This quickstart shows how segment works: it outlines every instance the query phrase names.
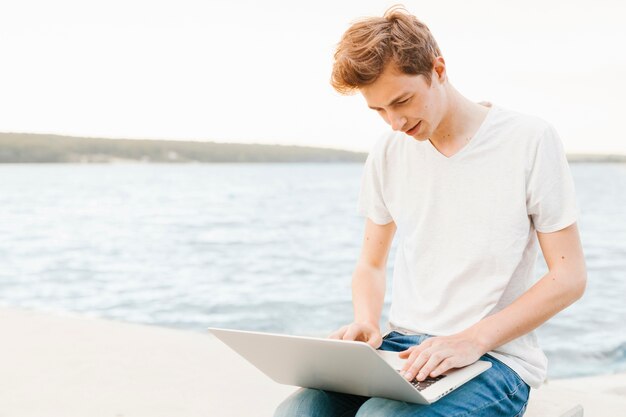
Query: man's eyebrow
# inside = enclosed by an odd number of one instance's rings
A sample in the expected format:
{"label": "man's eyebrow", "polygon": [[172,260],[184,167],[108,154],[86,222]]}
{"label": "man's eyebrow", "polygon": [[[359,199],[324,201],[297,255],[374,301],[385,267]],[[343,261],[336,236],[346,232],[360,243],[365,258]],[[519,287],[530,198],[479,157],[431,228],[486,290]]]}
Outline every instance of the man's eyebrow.
{"label": "man's eyebrow", "polygon": [[[409,92],[404,92],[391,101],[387,106],[391,106],[395,104],[399,101],[403,100],[407,95],[412,94]],[[378,108],[376,107],[368,106],[370,109],[377,110]]]}

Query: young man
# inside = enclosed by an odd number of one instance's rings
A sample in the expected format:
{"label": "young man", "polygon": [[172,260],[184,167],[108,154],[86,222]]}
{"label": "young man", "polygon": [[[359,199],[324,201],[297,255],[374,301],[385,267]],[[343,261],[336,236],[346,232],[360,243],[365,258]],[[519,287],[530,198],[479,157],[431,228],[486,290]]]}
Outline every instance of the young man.
{"label": "young man", "polygon": [[[573,183],[561,142],[553,127],[543,120],[487,103],[475,103],[462,96],[449,82],[444,59],[429,29],[402,8],[392,8],[381,18],[369,18],[356,23],[347,30],[337,48],[332,78],[333,87],[343,93],[358,91],[394,131],[376,144],[366,161],[358,209],[366,218],[362,252],[353,276],[354,322],[332,333],[331,338],[364,341],[379,349],[397,351],[406,361],[403,371],[408,380],[434,377],[454,367],[462,367],[482,358],[493,363],[490,369],[430,406],[302,388],[280,404],[275,416],[519,416],[525,411],[530,387],[538,387],[546,377],[547,361],[532,330],[582,296],[586,282],[586,269],[577,226],[577,208]],[[388,254],[397,229],[400,240],[397,247],[389,325],[391,331],[383,337],[379,327],[385,291],[385,271]],[[550,271],[532,286],[538,243]]]}

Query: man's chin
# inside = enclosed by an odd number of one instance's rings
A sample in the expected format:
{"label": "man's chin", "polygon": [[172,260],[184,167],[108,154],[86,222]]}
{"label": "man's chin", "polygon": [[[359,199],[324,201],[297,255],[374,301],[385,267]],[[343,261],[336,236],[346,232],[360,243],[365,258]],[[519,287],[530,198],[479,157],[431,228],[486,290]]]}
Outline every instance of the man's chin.
{"label": "man's chin", "polygon": [[428,137],[425,137],[421,135],[412,135],[414,136],[409,136],[413,139],[420,142],[424,142],[424,141],[428,140]]}

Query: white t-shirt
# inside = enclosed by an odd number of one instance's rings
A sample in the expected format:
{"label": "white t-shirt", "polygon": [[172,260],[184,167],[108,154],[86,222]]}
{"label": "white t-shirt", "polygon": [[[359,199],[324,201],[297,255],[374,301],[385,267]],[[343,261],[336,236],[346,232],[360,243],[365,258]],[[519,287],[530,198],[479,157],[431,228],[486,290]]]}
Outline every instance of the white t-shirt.
{"label": "white t-shirt", "polygon": [[[554,232],[573,224],[578,216],[574,185],[560,138],[554,128],[544,120],[493,105],[471,141],[449,158],[441,154],[429,140],[420,142],[400,132],[394,132],[378,141],[368,156],[363,174],[357,211],[379,225],[396,222],[398,241],[394,266],[391,309],[389,315],[389,328],[404,328],[419,334],[450,335],[461,331],[508,306],[534,283],[534,271],[539,247],[536,232]],[[531,332],[499,347],[489,353],[513,369],[531,387],[539,387],[546,377],[547,359],[538,345],[535,333]]]}

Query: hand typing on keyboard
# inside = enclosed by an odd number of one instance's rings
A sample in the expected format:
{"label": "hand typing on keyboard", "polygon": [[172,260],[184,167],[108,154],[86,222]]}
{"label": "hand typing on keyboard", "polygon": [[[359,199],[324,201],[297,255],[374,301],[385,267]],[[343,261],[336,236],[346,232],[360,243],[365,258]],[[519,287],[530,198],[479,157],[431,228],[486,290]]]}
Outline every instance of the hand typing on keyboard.
{"label": "hand typing on keyboard", "polygon": [[[421,391],[430,386],[434,383],[440,380],[446,376],[447,375],[439,375],[439,376],[432,378],[429,377],[422,381],[418,381],[416,378],[409,382],[419,391]],[[397,371],[400,372],[402,371]]]}
{"label": "hand typing on keyboard", "polygon": [[399,353],[400,358],[407,359],[402,369],[402,374],[408,381],[412,381],[415,377],[418,381],[423,381],[428,377],[438,377],[449,369],[461,367],[471,364],[478,360],[482,355],[488,351],[479,341],[466,332],[461,332],[454,335],[448,336],[431,337],[423,341],[421,344],[413,346],[406,350]]}

